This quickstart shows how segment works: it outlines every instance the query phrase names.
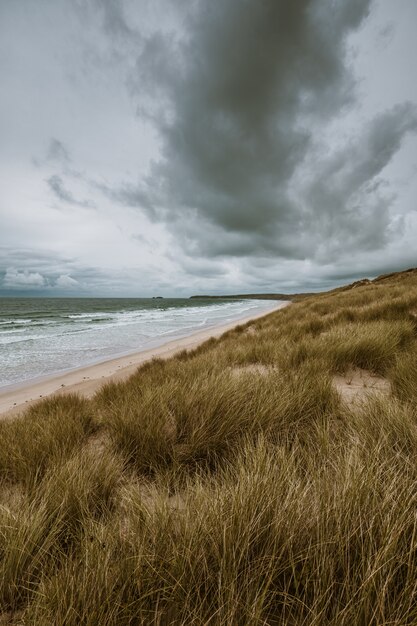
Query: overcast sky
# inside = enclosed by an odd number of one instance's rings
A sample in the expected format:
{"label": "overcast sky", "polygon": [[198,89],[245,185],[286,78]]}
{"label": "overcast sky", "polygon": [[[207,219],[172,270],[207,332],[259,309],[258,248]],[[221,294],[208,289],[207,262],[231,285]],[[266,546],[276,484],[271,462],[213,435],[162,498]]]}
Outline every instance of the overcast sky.
{"label": "overcast sky", "polygon": [[289,292],[320,289],[417,265],[417,0],[105,0],[0,0],[0,294],[38,295],[181,296],[196,293]]}

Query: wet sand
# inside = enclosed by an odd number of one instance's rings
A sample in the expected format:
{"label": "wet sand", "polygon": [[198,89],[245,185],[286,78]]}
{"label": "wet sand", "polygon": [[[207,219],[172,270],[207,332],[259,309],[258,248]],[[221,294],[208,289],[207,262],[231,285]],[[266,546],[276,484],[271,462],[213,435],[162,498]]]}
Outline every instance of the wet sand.
{"label": "wet sand", "polygon": [[86,397],[91,397],[106,382],[124,380],[134,373],[141,364],[154,358],[168,358],[185,349],[193,349],[212,337],[218,337],[236,326],[269,314],[289,304],[289,302],[280,301],[274,309],[243,318],[232,322],[193,333],[185,337],[173,340],[152,349],[140,351],[55,375],[50,376],[34,381],[28,381],[19,385],[9,386],[0,391],[0,418],[12,417],[41,398],[54,394],[59,394],[71,392],[80,394]]}

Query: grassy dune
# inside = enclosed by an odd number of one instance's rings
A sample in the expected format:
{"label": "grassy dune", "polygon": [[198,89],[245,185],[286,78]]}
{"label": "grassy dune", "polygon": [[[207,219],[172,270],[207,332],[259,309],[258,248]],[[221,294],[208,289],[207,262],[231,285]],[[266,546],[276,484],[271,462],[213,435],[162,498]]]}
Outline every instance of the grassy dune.
{"label": "grassy dune", "polygon": [[[148,624],[163,625],[266,625],[409,626],[417,624],[417,271],[346,289],[310,297],[171,359],[148,363],[126,382],[108,384],[90,401],[71,396],[44,400],[18,419],[0,423],[0,601],[3,619],[13,624],[80,626]],[[334,382],[346,380],[346,390],[359,371],[363,383],[353,403]],[[374,392],[373,381],[385,382],[385,391]]]}

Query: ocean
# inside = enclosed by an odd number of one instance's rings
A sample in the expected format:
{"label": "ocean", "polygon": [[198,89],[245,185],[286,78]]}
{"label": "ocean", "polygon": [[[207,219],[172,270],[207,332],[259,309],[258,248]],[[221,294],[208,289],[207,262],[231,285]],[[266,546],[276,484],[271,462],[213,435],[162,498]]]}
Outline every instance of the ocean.
{"label": "ocean", "polygon": [[174,339],[186,336],[196,331],[232,322],[276,307],[277,301],[255,300],[146,299],[74,298],[0,298],[0,388],[20,383],[102,361],[125,354],[155,347]]}

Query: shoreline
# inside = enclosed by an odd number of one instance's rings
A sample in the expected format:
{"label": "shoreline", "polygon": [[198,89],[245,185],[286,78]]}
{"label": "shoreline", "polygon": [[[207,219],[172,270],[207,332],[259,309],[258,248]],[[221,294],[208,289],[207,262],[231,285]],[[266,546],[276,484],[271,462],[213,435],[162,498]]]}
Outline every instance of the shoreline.
{"label": "shoreline", "polygon": [[99,388],[107,382],[124,380],[134,373],[140,365],[154,358],[169,358],[185,349],[193,349],[213,337],[218,337],[237,326],[270,314],[288,305],[291,301],[281,302],[277,306],[269,310],[206,329],[194,332],[184,337],[171,340],[156,347],[127,354],[84,366],[61,373],[51,375],[41,379],[27,381],[0,391],[0,419],[5,419],[16,415],[42,398],[52,395],[61,395],[65,393],[79,393],[88,398],[92,397]]}

